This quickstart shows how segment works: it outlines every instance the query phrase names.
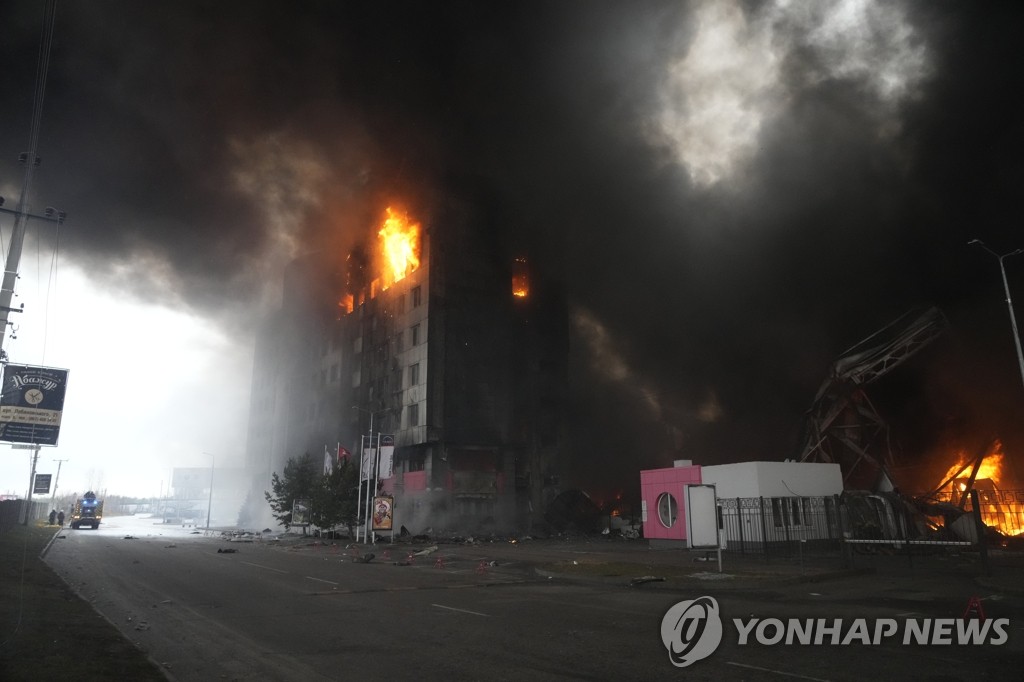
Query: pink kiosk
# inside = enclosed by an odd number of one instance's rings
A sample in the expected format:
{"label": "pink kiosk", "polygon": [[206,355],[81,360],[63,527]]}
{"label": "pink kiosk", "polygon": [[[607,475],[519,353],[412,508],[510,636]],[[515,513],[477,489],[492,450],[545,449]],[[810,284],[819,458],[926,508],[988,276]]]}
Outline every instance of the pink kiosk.
{"label": "pink kiosk", "polygon": [[684,487],[688,485],[698,485],[702,483],[701,466],[692,464],[691,460],[677,460],[672,468],[645,470],[640,471],[642,521],[644,536],[652,547],[665,548],[687,548],[687,525],[685,516]]}

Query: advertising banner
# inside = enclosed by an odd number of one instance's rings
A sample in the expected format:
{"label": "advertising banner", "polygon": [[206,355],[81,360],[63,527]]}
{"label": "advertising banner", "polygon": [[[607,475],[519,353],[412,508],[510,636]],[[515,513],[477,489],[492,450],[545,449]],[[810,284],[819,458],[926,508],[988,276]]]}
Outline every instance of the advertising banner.
{"label": "advertising banner", "polygon": [[48,493],[50,490],[51,478],[52,474],[36,474],[33,490],[33,494]]}
{"label": "advertising banner", "polygon": [[311,500],[307,499],[297,499],[293,501],[292,516],[291,521],[289,525],[296,526],[309,525],[310,521]]}
{"label": "advertising banner", "polygon": [[390,496],[378,496],[374,498],[371,531],[389,531],[393,529],[394,498]]}
{"label": "advertising banner", "polygon": [[379,479],[389,479],[393,477],[393,459],[395,439],[394,435],[386,435],[382,434],[380,438],[380,452]]}
{"label": "advertising banner", "polygon": [[362,463],[361,468],[361,480],[370,480],[373,476],[375,466],[376,452],[375,448],[370,447],[363,449]]}
{"label": "advertising banner", "polygon": [[39,445],[57,445],[69,370],[36,366],[8,364],[4,367],[2,390],[0,394],[0,441],[15,443],[29,443]]}

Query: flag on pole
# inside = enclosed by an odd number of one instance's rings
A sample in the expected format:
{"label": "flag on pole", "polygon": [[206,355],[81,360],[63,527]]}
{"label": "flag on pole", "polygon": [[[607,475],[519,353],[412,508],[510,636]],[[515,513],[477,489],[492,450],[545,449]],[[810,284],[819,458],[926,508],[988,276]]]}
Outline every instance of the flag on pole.
{"label": "flag on pole", "polygon": [[352,456],[351,452],[344,447],[339,444],[338,447],[338,462],[340,463],[345,460],[350,460]]}
{"label": "flag on pole", "polygon": [[333,458],[330,453],[327,445],[325,443],[324,450],[324,456],[323,475],[331,475],[333,471]]}
{"label": "flag on pole", "polygon": [[375,466],[376,449],[372,447],[366,447],[363,451],[361,470],[361,480],[370,480]]}
{"label": "flag on pole", "polygon": [[379,475],[380,479],[392,479],[393,473],[394,435],[381,435],[380,446]]}

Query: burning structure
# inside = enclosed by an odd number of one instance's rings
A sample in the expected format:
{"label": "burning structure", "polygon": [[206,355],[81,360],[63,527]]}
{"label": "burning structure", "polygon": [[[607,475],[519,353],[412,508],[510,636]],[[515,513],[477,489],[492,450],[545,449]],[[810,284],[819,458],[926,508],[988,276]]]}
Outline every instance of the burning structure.
{"label": "burning structure", "polygon": [[905,315],[845,352],[834,364],[807,415],[807,425],[801,461],[834,462],[841,465],[847,504],[853,525],[872,529],[872,533],[888,539],[917,537],[936,533],[977,542],[970,492],[978,491],[980,520],[997,539],[1024,533],[1024,494],[1015,489],[1001,489],[1004,457],[1001,442],[992,438],[972,457],[960,452],[936,488],[910,498],[899,492],[900,483],[892,478],[894,458],[888,427],[867,396],[866,387],[910,358],[944,331],[947,324],[941,312],[935,309]]}
{"label": "burning structure", "polygon": [[284,306],[264,327],[256,345],[248,450],[254,497],[260,500],[273,472],[280,472],[289,457],[343,447],[358,453],[364,436],[393,435],[395,444],[393,475],[380,483],[395,499],[395,524],[417,532],[427,527],[463,530],[529,528],[555,494],[563,432],[568,342],[567,313],[562,291],[530,271],[528,259],[500,248],[485,220],[464,203],[452,201],[416,217],[392,205],[382,212],[370,238],[341,259],[317,252],[296,260],[286,272]]}

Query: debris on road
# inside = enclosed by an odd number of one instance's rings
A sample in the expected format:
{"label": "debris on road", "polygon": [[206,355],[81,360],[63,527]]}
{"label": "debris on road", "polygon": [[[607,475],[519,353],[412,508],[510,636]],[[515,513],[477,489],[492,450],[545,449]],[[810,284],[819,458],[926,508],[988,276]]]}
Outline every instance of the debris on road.
{"label": "debris on road", "polygon": [[172,543],[173,544],[166,545],[165,548],[176,548],[176,544]]}
{"label": "debris on road", "polygon": [[432,553],[438,550],[438,545],[434,545],[414,553],[413,556],[427,556]]}
{"label": "debris on road", "polygon": [[218,548],[217,553],[238,553],[239,550],[232,548],[225,549],[223,548]]}
{"label": "debris on road", "polygon": [[369,553],[361,556],[357,556],[352,559],[353,563],[369,563],[375,558],[375,554]]}
{"label": "debris on road", "polygon": [[125,535],[123,539],[129,540],[132,539],[136,539],[136,537],[135,536],[128,534],[130,535]]}
{"label": "debris on road", "polygon": [[637,577],[630,580],[629,586],[633,587],[647,583],[654,582],[665,582],[665,578],[649,575],[647,576]]}

